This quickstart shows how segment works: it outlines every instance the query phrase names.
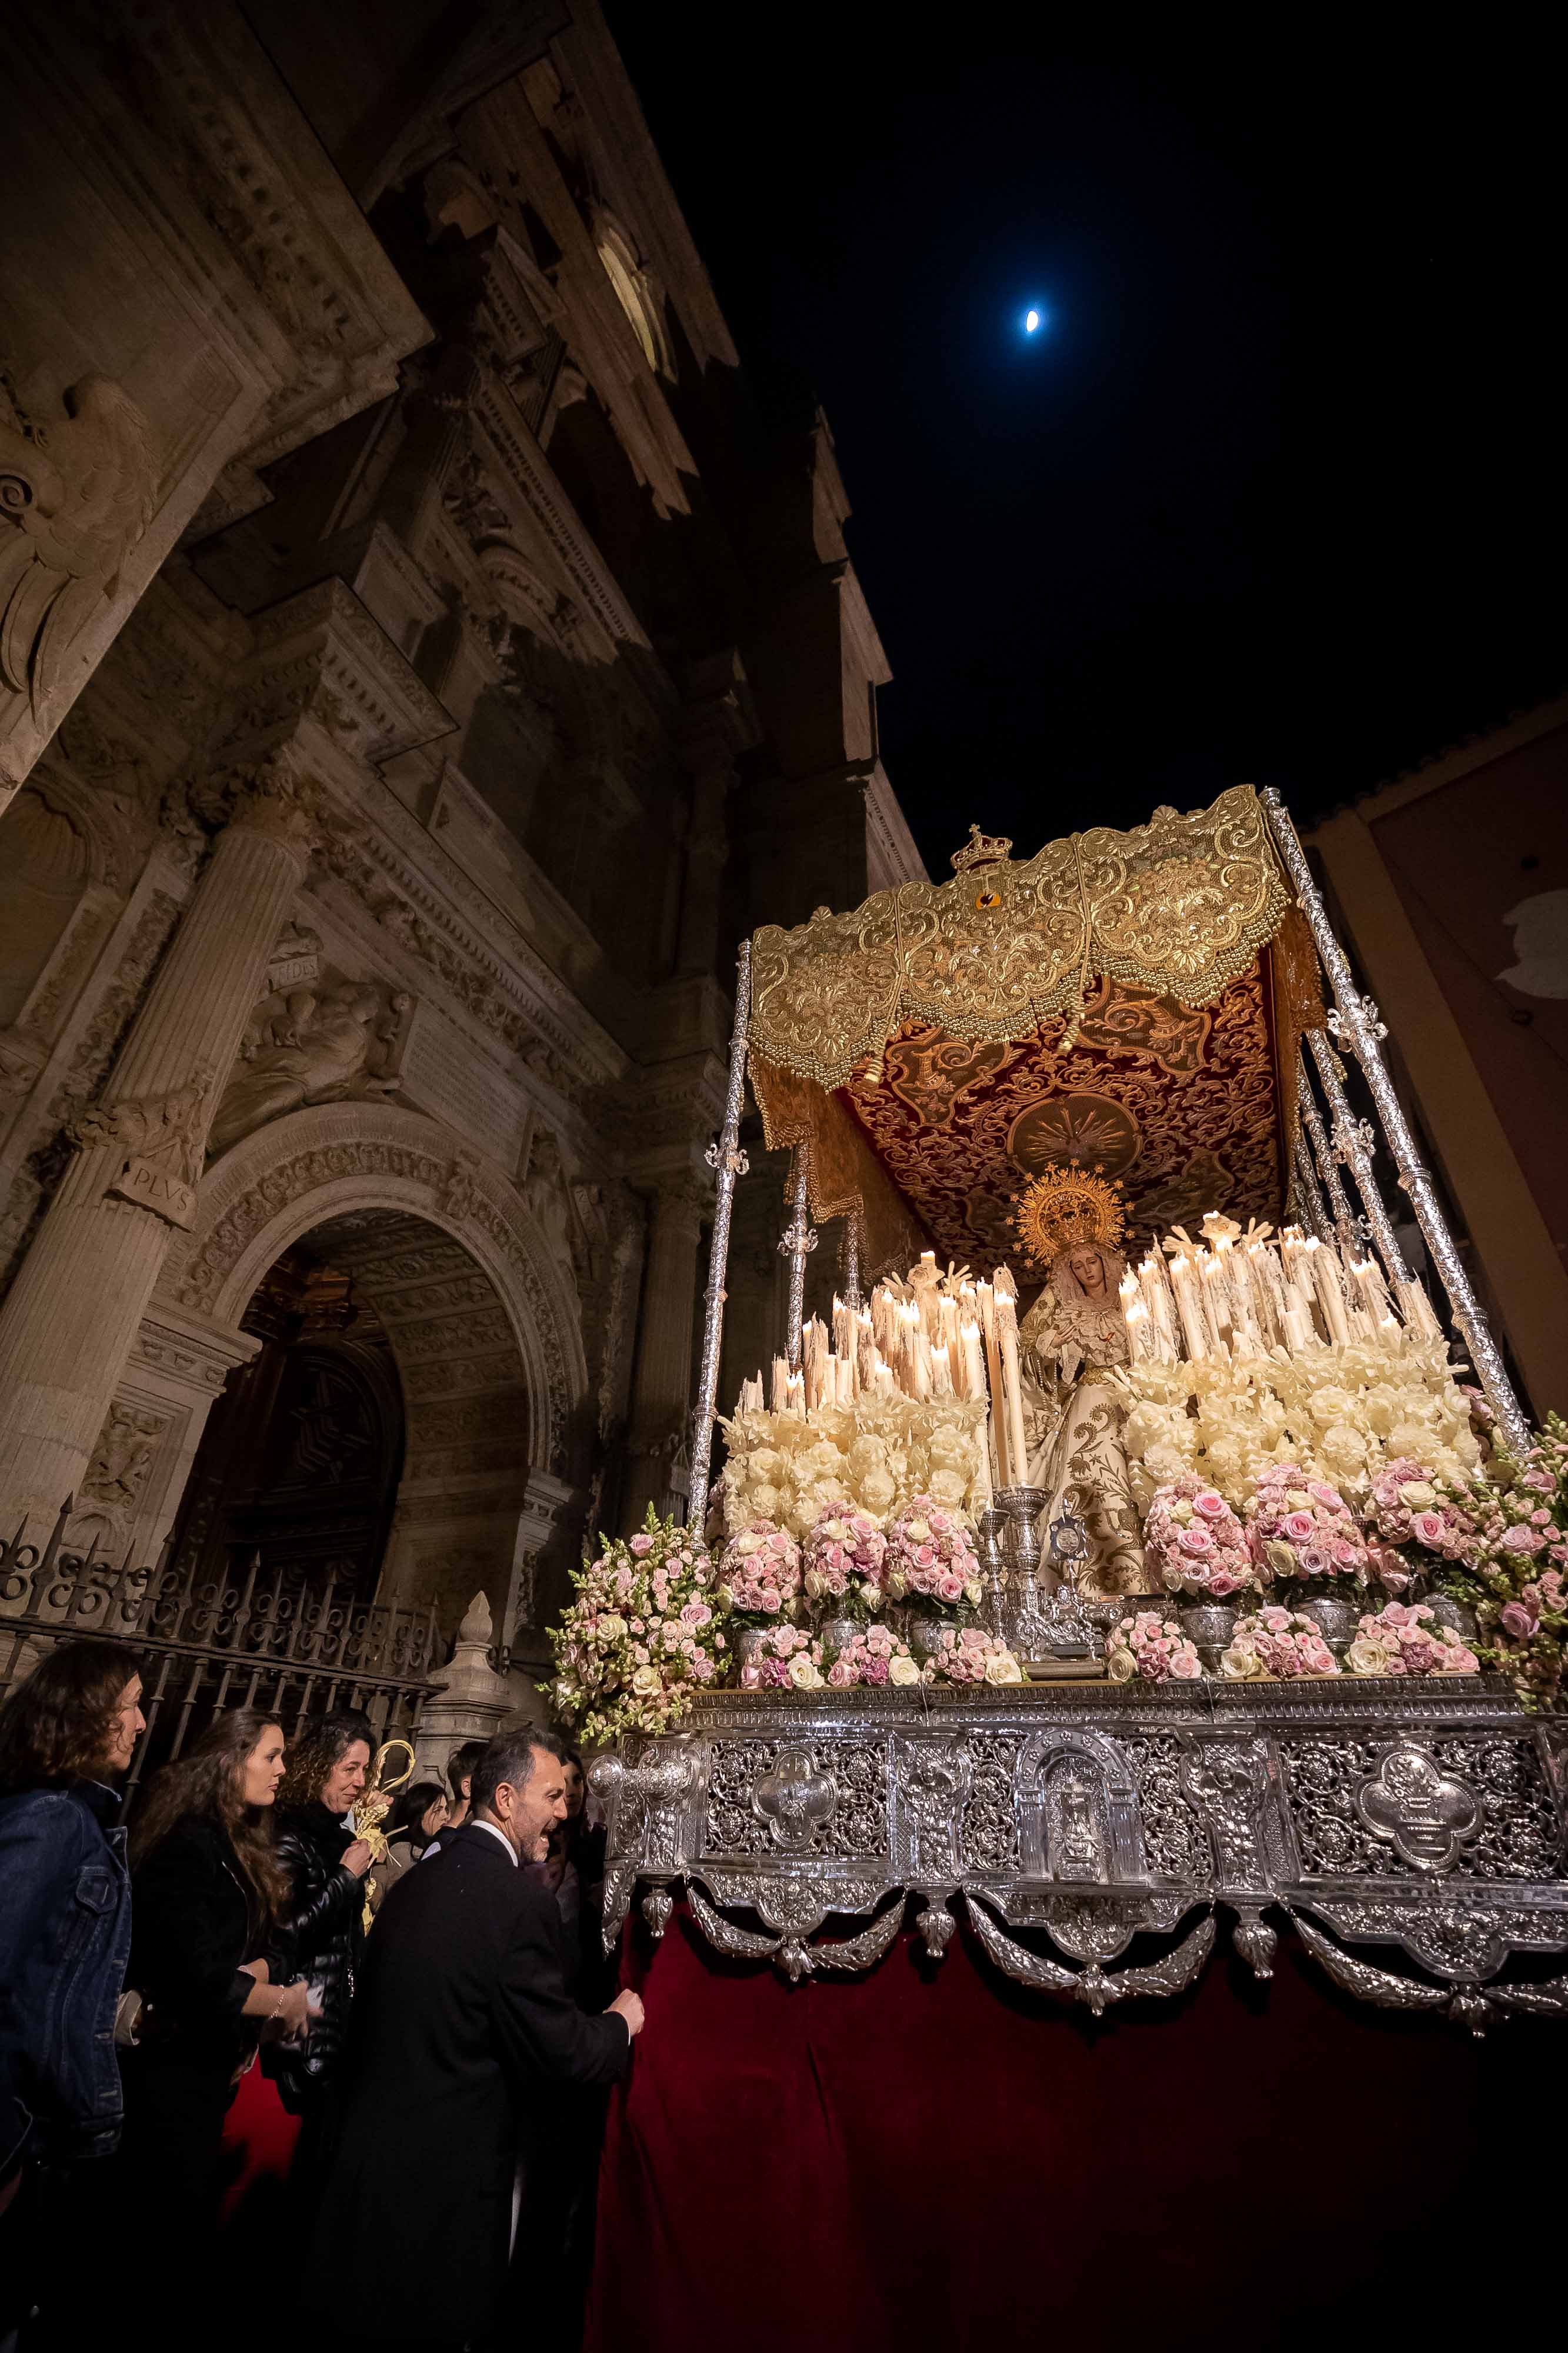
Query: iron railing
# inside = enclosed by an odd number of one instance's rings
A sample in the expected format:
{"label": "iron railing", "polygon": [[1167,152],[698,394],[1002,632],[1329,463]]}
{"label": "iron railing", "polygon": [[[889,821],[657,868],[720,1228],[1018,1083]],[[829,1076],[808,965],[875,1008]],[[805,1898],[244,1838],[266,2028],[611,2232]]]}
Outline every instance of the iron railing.
{"label": "iron railing", "polygon": [[223,1709],[245,1705],[265,1710],[293,1738],[309,1720],[338,1707],[357,1707],[369,1716],[380,1739],[410,1734],[430,1692],[437,1637],[433,1603],[427,1611],[353,1601],[351,1586],[328,1565],[319,1582],[280,1562],[265,1568],[258,1552],[221,1577],[198,1579],[164,1557],[153,1568],[68,1551],[62,1540],[74,1504],[68,1499],[43,1547],[26,1543],[26,1522],[0,1548],[0,1701],[36,1662],[39,1651],[64,1640],[97,1636],[126,1643],[142,1658],[146,1725],[126,1779],[122,1819],[148,1767],[179,1757],[192,1735]]}

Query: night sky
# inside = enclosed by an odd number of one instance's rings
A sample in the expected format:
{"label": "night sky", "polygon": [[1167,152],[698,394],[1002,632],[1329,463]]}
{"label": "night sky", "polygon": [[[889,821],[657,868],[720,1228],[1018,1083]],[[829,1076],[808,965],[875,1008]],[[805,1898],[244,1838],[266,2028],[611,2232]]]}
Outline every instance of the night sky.
{"label": "night sky", "polygon": [[[884,761],[934,875],[976,817],[1030,852],[1057,833],[1203,803],[1230,782],[1278,783],[1304,820],[1568,684],[1559,582],[1565,563],[1561,207],[1548,59],[1520,43],[1460,49],[1433,17],[1405,19],[1409,47],[1368,47],[1363,21],[1230,16],[1149,37],[1145,15],[1101,12],[1102,37],[1010,46],[988,36],[997,13],[645,5],[607,9],[669,174],[746,361],[808,379],[827,410],[854,512],[849,542],[895,675],[879,698]],[[1031,301],[1049,311],[1048,332],[1027,341],[1020,320]]]}

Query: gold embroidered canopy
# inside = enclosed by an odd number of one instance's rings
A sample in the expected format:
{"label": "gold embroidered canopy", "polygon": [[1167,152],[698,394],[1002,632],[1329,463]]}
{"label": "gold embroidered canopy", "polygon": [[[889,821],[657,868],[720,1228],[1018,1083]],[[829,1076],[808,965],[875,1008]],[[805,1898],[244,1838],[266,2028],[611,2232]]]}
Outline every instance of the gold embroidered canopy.
{"label": "gold embroidered canopy", "polygon": [[1283,1205],[1299,1031],[1322,1018],[1311,945],[1276,863],[1255,793],[1243,786],[1186,817],[1165,808],[1129,834],[1099,828],[1013,863],[1008,843],[975,834],[950,884],[905,883],[838,917],[824,910],[793,931],[765,926],[754,939],[751,1072],[770,1145],[806,1144],[813,1212],[819,1217],[858,1212],[869,1267],[908,1258],[921,1227],[943,1254],[979,1264],[1007,1250],[1010,1203],[1044,1167],[1097,1164],[1123,1181],[1135,1235],[1214,1208],[1278,1219]]}

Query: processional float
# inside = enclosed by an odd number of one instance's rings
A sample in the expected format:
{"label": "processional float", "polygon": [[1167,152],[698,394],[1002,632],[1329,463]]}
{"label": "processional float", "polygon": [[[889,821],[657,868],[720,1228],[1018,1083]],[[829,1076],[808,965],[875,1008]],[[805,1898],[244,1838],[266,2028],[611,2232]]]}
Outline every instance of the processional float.
{"label": "processional float", "polygon": [[[927,1949],[940,1957],[962,1909],[992,1961],[1019,1981],[1091,2006],[1180,1989],[1203,1968],[1223,1907],[1237,1950],[1267,1977],[1283,1919],[1339,1985],[1377,2004],[1487,2021],[1568,2011],[1568,1977],[1542,1976],[1539,1956],[1568,1952],[1560,1729],[1475,1662],[1463,1610],[1419,1599],[1420,1544],[1447,1542],[1458,1514],[1409,1471],[1415,1440],[1461,1471],[1478,1458],[1447,1332],[1409,1261],[1374,1172],[1379,1132],[1501,1449],[1522,1460],[1531,1432],[1385,1063],[1378,1009],[1361,994],[1279,795],[1235,787],[1205,811],[1070,837],[1022,861],[976,828],[950,883],[909,882],[790,931],[766,926],[741,949],[723,1126],[708,1156],[718,1184],[690,1450],[689,1551],[708,1529],[729,1240],[748,1078],[770,1148],[789,1147],[787,1327],[771,1380],[748,1381],[727,1430],[726,1560],[785,1437],[853,1470],[856,1429],[876,1426],[870,1480],[910,1415],[964,1440],[921,1456],[951,1474],[940,1513],[917,1497],[921,1543],[940,1555],[950,1519],[974,1530],[978,1672],[945,1672],[939,1643],[870,1677],[777,1672],[693,1694],[676,1729],[626,1738],[594,1768],[610,1829],[605,1937],[617,1934],[637,1883],[657,1936],[679,1890],[716,1948],[801,1974],[868,1968],[891,1943],[913,1894]],[[1118,1334],[1095,1396],[1120,1400],[1137,1544],[1161,1573],[1108,1593],[1083,1574],[1094,1479],[1031,1484],[1012,1259],[1033,1218],[1058,1244],[1143,1243],[1112,1302],[1082,1296],[1067,1335]],[[804,1312],[816,1223],[840,1218],[845,1236],[831,1327]],[[908,1496],[865,1543],[911,1548]],[[829,1622],[809,1656],[866,1655]],[[1197,1603],[1192,1636],[1164,1615],[1177,1591]],[[1346,1061],[1359,1071],[1377,1126],[1351,1102]]]}

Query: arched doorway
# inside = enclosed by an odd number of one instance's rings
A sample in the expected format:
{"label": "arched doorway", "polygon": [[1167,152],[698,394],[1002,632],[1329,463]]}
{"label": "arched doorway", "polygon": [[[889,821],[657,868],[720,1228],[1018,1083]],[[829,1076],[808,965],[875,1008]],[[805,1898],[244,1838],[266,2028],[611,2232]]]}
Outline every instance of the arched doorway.
{"label": "arched doorway", "polygon": [[560,1597],[579,1488],[565,1474],[586,1381],[569,1270],[557,1267],[515,1187],[430,1121],[391,1105],[345,1104],[304,1111],[276,1121],[224,1156],[206,1176],[197,1226],[167,1271],[163,1295],[183,1311],[258,1337],[262,1348],[208,1419],[174,1527],[177,1546],[223,1563],[247,1546],[318,1589],[328,1573],[357,1596],[434,1611],[448,1641],[475,1592],[485,1591],[502,1637],[541,1625]]}

